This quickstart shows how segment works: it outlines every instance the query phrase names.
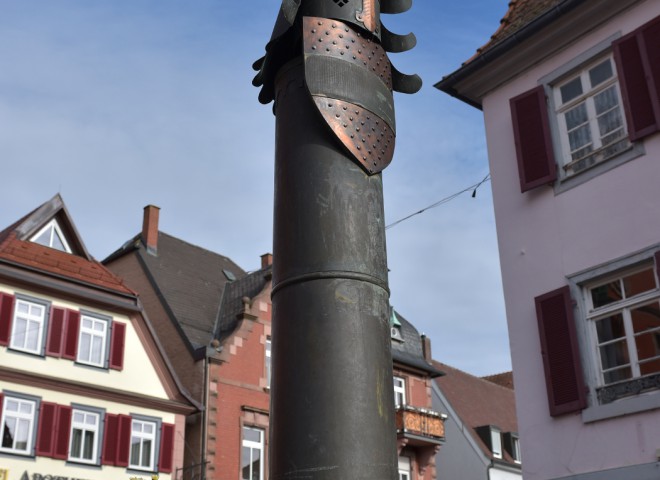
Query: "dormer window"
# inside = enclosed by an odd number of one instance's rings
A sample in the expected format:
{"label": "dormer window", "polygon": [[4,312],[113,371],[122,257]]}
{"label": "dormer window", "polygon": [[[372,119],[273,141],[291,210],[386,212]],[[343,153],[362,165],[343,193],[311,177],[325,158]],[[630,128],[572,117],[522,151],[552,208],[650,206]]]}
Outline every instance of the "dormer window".
{"label": "dormer window", "polygon": [[391,310],[390,324],[391,332],[391,338],[400,342],[403,342],[403,338],[401,332],[401,324],[393,308]]}
{"label": "dormer window", "polygon": [[32,242],[64,252],[71,253],[72,252],[58,223],[55,219],[52,219],[29,240]]}

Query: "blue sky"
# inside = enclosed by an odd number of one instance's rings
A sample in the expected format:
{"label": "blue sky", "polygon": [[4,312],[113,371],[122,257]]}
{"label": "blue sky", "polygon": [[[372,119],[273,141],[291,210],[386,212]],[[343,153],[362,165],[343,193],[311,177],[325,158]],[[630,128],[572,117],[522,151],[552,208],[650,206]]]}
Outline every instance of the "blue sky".
{"label": "blue sky", "polygon": [[[0,200],[0,229],[60,192],[91,254],[101,260],[141,230],[142,208],[149,203],[161,207],[160,230],[231,258],[247,271],[259,268],[259,254],[272,251],[273,165],[274,119],[270,106],[259,105],[250,64],[264,53],[279,6],[279,0],[230,1],[114,0],[0,0]],[[486,182],[472,199],[470,192],[386,230],[393,306],[432,339],[434,358],[474,374],[483,375],[511,369],[490,188]],[[386,222],[390,224],[480,181],[488,172],[482,113],[438,91],[432,85],[459,66],[496,31],[509,0],[417,0],[406,14],[383,16],[383,23],[394,33],[415,32],[419,41],[414,50],[390,56],[399,71],[419,74],[425,83],[416,95],[396,94],[397,142],[393,163],[384,172]]]}

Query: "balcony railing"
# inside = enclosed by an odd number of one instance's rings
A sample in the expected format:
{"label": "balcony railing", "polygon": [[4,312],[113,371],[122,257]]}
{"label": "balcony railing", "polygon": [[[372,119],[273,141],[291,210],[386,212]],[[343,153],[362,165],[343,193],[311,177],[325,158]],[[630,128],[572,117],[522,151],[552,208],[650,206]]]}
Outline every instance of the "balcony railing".
{"label": "balcony railing", "polygon": [[429,444],[434,444],[438,445],[444,441],[445,433],[444,421],[446,416],[431,410],[413,407],[404,405],[405,406],[397,406],[395,412],[395,423],[398,437],[404,437],[408,439],[410,444],[416,444],[420,445]]}

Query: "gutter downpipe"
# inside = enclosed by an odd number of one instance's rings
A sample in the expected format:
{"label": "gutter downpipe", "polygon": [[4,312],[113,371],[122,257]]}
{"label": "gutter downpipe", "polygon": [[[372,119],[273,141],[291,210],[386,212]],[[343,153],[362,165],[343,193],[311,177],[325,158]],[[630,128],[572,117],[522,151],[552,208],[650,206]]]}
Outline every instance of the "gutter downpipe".
{"label": "gutter downpipe", "polygon": [[586,0],[569,0],[557,5],[544,14],[529,23],[529,24],[478,56],[473,60],[454,72],[446,76],[434,85],[434,87],[460,100],[477,109],[482,110],[482,105],[478,102],[470,98],[459,93],[454,87],[454,85],[492,62],[535,34],[539,31],[553,22],[560,17],[566,14],[586,2]]}

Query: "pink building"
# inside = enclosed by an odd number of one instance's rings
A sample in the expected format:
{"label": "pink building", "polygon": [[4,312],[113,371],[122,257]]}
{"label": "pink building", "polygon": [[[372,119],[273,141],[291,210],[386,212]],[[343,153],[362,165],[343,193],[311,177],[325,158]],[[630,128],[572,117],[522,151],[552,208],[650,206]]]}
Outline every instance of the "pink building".
{"label": "pink building", "polygon": [[654,221],[660,201],[660,12],[659,0],[512,0],[500,27],[488,43],[461,67],[435,86],[484,112],[505,299],[515,382],[515,391],[525,479],[660,479],[660,223]]}

